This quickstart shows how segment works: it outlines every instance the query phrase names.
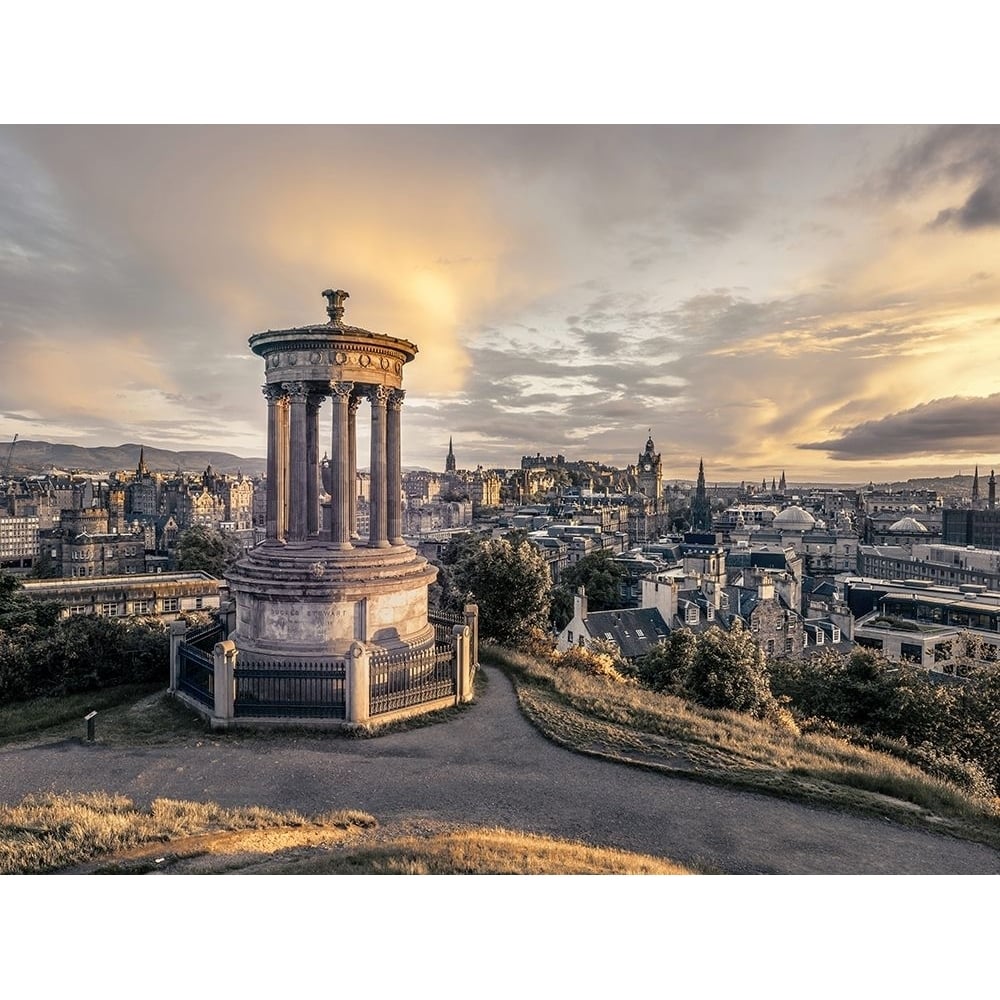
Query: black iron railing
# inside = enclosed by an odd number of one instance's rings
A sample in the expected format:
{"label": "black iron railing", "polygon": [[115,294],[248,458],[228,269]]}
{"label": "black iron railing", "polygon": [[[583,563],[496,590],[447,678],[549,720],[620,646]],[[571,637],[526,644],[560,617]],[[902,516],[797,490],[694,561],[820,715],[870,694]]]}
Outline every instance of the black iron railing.
{"label": "black iron railing", "polygon": [[178,651],[179,663],[178,688],[199,702],[210,707],[214,707],[214,668],[212,656],[200,649],[185,642],[180,642]]}
{"label": "black iron railing", "polygon": [[238,717],[273,717],[346,718],[345,680],[346,668],[343,661],[330,661],[317,663],[257,661],[248,661],[239,659],[235,668],[235,695],[234,714]]}
{"label": "black iron railing", "polygon": [[466,625],[465,614],[437,610],[428,612],[428,620],[434,629],[436,644],[451,644],[453,637],[453,629],[455,625]]}
{"label": "black iron railing", "polygon": [[373,656],[370,661],[370,703],[369,712],[372,716],[431,701],[456,695],[456,666],[454,649],[449,645],[437,644],[432,648],[398,654],[384,654]]}
{"label": "black iron railing", "polygon": [[183,642],[189,646],[193,646],[207,653],[211,653],[215,644],[225,639],[225,628],[222,622],[216,621],[209,625],[186,633]]}

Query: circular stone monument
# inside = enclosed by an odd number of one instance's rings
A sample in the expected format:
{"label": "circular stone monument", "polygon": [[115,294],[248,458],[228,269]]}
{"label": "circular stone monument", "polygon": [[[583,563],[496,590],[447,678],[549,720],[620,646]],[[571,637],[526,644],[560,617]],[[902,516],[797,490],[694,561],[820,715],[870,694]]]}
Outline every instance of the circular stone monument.
{"label": "circular stone monument", "polygon": [[[258,333],[249,338],[250,348],[263,359],[266,376],[263,392],[267,403],[267,515],[265,540],[247,553],[225,577],[236,603],[235,643],[240,655],[256,661],[320,662],[347,655],[356,641],[375,652],[403,652],[434,647],[434,629],[428,621],[427,591],[438,572],[402,540],[400,432],[403,366],[414,358],[418,348],[410,342],[343,323],[345,291],[326,290],[328,323]],[[357,493],[356,417],[362,402],[369,404],[371,427],[370,484],[370,532],[364,540],[355,533]],[[320,470],[321,439],[329,443],[331,491],[328,516],[323,516]]]}

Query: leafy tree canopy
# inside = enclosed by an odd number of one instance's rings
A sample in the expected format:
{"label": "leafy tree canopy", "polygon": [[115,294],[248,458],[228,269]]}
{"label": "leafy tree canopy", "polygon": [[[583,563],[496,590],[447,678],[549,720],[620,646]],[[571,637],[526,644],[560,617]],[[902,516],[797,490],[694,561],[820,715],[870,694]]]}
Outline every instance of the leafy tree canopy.
{"label": "leafy tree canopy", "polygon": [[460,607],[466,600],[475,602],[479,608],[481,637],[486,641],[509,645],[526,635],[532,627],[542,627],[547,623],[551,585],[548,566],[538,549],[527,541],[513,542],[507,537],[480,541],[477,545],[466,550],[453,566],[451,605]]}
{"label": "leafy tree canopy", "polygon": [[686,686],[693,699],[706,707],[730,709],[762,717],[774,707],[774,699],[770,689],[767,659],[752,633],[744,628],[737,618],[728,630],[713,625],[699,635],[697,645],[687,677]]}
{"label": "leafy tree canopy", "polygon": [[179,535],[177,542],[177,554],[178,568],[182,570],[201,570],[221,579],[226,570],[232,566],[244,551],[239,539],[208,526],[196,525],[187,529]]}
{"label": "leafy tree canopy", "polygon": [[559,585],[553,590],[553,621],[557,629],[562,630],[572,618],[573,596],[581,585],[585,588],[589,610],[596,611],[614,610],[621,607],[620,585],[625,573],[624,568],[614,558],[610,551],[602,549],[586,555],[575,564],[562,571]]}

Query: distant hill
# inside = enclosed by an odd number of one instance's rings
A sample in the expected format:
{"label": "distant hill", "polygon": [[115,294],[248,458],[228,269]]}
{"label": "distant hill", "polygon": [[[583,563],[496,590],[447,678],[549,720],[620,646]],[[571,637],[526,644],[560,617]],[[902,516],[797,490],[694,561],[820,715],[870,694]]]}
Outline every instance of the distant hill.
{"label": "distant hill", "polygon": [[[894,490],[919,489],[928,489],[935,490],[941,494],[957,494],[964,495],[971,494],[973,475],[955,475],[950,477],[932,477],[912,478],[905,481],[889,482],[888,487]],[[984,473],[980,471],[980,490],[985,498],[989,476],[989,470]]]}
{"label": "distant hill", "polygon": [[[128,443],[117,446],[87,448],[80,446],[18,439],[13,451],[11,465],[11,475],[23,475],[43,473],[53,468],[66,471],[105,472],[135,468],[139,462],[140,447],[144,448],[144,456],[147,467],[152,471],[173,472],[179,468],[183,471],[202,472],[210,463],[217,472],[234,474],[239,470],[248,475],[262,474],[266,467],[266,458],[242,458],[230,453],[211,451],[171,451],[148,445]],[[11,443],[4,442],[0,444],[0,473]]]}

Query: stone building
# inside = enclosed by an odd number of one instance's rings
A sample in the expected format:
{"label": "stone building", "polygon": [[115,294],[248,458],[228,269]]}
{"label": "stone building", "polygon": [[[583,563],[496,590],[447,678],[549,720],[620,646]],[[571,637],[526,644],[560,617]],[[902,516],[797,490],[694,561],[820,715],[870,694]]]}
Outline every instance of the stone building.
{"label": "stone building", "polygon": [[707,495],[703,461],[700,461],[695,493],[691,506],[691,525],[693,531],[710,531],[712,526],[711,505]]}
{"label": "stone building", "polygon": [[154,616],[171,622],[186,612],[219,610],[221,581],[202,571],[187,572],[142,574],[88,579],[26,581],[23,588],[26,595],[35,599],[56,601],[63,605],[62,617],[92,614],[105,617],[125,618]]}
{"label": "stone building", "polygon": [[0,514],[0,570],[17,575],[23,575],[31,570],[39,554],[39,517],[30,515],[14,516]]}
{"label": "stone building", "polygon": [[643,453],[639,453],[637,467],[637,492],[652,502],[650,513],[654,515],[660,513],[663,502],[663,471],[660,453],[656,452],[650,431]]}

